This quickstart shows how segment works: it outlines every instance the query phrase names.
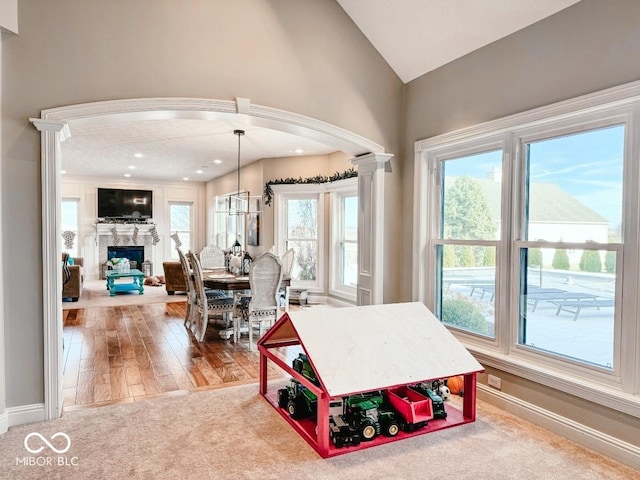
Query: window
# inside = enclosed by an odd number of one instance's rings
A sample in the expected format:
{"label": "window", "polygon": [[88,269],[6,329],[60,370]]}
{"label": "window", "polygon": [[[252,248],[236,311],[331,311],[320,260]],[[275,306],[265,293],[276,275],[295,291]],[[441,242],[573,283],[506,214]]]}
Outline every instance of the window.
{"label": "window", "polygon": [[317,281],[318,261],[318,198],[299,198],[297,199],[288,199],[286,203],[286,223],[284,245],[284,251],[293,248],[296,254],[291,277],[295,280],[313,282]]}
{"label": "window", "polygon": [[286,187],[274,190],[276,194],[276,253],[281,254],[293,247],[295,255],[291,276],[293,286],[321,291],[325,291],[324,280],[324,260],[323,249],[325,232],[324,223],[324,185],[287,185]]}
{"label": "window", "polygon": [[434,243],[437,247],[437,258],[436,273],[439,283],[437,310],[442,321],[446,324],[479,334],[493,337],[495,323],[493,301],[496,285],[496,253],[499,238],[501,211],[500,197],[502,188],[501,169],[502,151],[497,150],[440,161],[441,172],[440,199],[442,205],[440,221],[440,238]]}
{"label": "window", "polygon": [[358,207],[357,182],[349,182],[348,187],[331,192],[331,215],[332,221],[331,242],[332,246],[330,254],[331,271],[330,290],[331,294],[355,301],[358,276],[358,232],[357,228],[358,218]]}
{"label": "window", "polygon": [[[639,171],[640,145],[639,111],[640,97],[632,95],[609,106],[596,94],[575,101],[529,112],[417,143],[414,249],[416,261],[413,298],[424,302],[483,363],[582,397],[587,387],[591,400],[628,413],[640,414],[640,348],[637,342],[640,314],[637,303],[640,233],[637,226],[640,215]],[[638,399],[630,408],[629,395]]]}
{"label": "window", "polygon": [[244,247],[245,217],[242,215],[229,214],[229,196],[221,196],[216,197],[215,224],[215,239],[214,243],[220,248],[224,250],[228,250],[232,247],[236,240]]}
{"label": "window", "polygon": [[[181,250],[185,252],[191,249],[191,216],[192,204],[190,203],[178,202],[170,202],[170,226],[171,234],[177,234],[182,245],[180,246]],[[171,250],[171,259],[178,259],[178,253],[175,247],[175,242],[173,242]]]}
{"label": "window", "polygon": [[61,232],[72,232],[71,239],[71,247],[68,246],[67,242],[63,237],[63,243],[62,247],[65,252],[69,253],[71,257],[79,257],[79,203],[79,199],[62,199],[61,206]]}
{"label": "window", "polygon": [[521,187],[525,195],[519,218],[525,234],[523,241],[515,242],[519,252],[520,282],[518,343],[538,350],[612,370],[614,363],[614,317],[617,293],[620,289],[620,278],[616,272],[616,260],[623,254],[620,232],[622,224],[622,178],[625,125],[618,125],[608,128],[584,131],[572,135],[523,142],[524,178]]}

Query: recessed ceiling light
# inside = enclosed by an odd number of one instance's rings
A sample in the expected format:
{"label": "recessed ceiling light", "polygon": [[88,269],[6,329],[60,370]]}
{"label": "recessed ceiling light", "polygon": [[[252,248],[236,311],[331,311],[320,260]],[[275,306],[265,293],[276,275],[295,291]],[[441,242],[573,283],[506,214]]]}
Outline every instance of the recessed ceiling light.
{"label": "recessed ceiling light", "polygon": [[197,170],[196,173],[201,174],[203,173],[203,170]]}
{"label": "recessed ceiling light", "polygon": [[214,159],[216,160],[213,160],[213,163],[217,164],[221,164],[222,162],[222,161],[218,159]]}
{"label": "recessed ceiling light", "polygon": [[293,151],[296,152],[299,156],[302,153],[304,153],[304,150],[300,148],[297,148]]}
{"label": "recessed ceiling light", "polygon": [[136,153],[135,152],[134,157],[139,158],[143,158],[144,155],[141,153]]}
{"label": "recessed ceiling light", "polygon": [[128,166],[128,169],[133,170],[137,169],[136,168],[136,166],[132,165]]}
{"label": "recessed ceiling light", "polygon": [[66,174],[66,170],[61,170],[61,174]]}
{"label": "recessed ceiling light", "polygon": [[131,177],[131,174],[127,173],[126,174],[125,172],[124,177]]}
{"label": "recessed ceiling light", "polygon": [[190,179],[188,177],[184,177],[182,178],[184,181],[188,181]]}

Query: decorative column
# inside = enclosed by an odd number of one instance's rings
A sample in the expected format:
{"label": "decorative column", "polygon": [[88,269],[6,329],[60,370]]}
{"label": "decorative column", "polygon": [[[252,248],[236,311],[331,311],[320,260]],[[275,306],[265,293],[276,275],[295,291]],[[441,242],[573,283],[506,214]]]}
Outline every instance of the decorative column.
{"label": "decorative column", "polygon": [[[41,144],[42,162],[41,166],[42,186],[42,245],[43,259],[42,268],[43,288],[43,304],[44,368],[44,396],[45,420],[61,417],[63,402],[62,393],[63,371],[63,341],[61,311],[62,312],[61,295],[52,296],[48,293],[53,286],[49,284],[52,278],[56,292],[62,292],[61,254],[62,250],[61,233],[61,193],[60,166],[61,158],[60,143],[70,136],[70,130],[66,122],[37,119],[30,120],[41,133]],[[49,203],[48,199],[57,199]]]}
{"label": "decorative column", "polygon": [[371,153],[351,159],[351,163],[358,169],[358,272],[357,305],[371,305],[383,303],[384,257],[384,182],[385,166],[393,156],[393,154]]}

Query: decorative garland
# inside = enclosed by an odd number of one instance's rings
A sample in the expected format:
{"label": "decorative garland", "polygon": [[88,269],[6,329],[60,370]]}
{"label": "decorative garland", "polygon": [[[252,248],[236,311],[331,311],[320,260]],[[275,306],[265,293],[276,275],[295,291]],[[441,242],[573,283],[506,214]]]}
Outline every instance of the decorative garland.
{"label": "decorative garland", "polygon": [[270,207],[273,197],[273,191],[270,185],[297,184],[318,184],[327,183],[350,178],[357,177],[357,171],[353,168],[351,168],[341,173],[337,172],[330,176],[318,175],[304,179],[300,177],[296,179],[291,177],[270,181],[265,184],[264,193],[265,204]]}

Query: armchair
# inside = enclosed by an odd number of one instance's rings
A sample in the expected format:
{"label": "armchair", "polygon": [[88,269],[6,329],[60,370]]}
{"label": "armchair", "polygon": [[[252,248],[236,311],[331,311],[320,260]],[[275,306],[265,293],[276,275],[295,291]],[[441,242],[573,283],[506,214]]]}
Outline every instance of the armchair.
{"label": "armchair", "polygon": [[82,292],[84,278],[83,257],[75,257],[71,265],[67,264],[67,272],[63,271],[63,282],[62,299],[71,299],[72,302],[77,302]]}

